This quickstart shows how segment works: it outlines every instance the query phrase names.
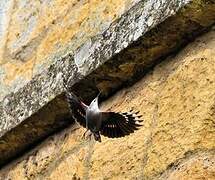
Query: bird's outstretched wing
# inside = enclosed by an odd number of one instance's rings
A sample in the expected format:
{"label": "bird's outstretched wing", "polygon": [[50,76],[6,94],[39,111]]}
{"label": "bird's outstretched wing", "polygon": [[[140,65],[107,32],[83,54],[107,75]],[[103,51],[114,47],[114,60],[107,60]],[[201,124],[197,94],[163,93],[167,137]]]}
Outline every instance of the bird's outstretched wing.
{"label": "bird's outstretched wing", "polygon": [[103,121],[102,122],[101,130],[101,134],[107,137],[112,138],[123,137],[132,133],[136,130],[139,128],[137,127],[143,126],[139,123],[143,121],[138,119],[142,117],[142,116],[137,114],[140,112],[133,112],[133,110],[131,110],[131,111],[123,113],[109,112],[102,112]]}
{"label": "bird's outstretched wing", "polygon": [[86,117],[86,110],[88,106],[81,101],[76,95],[71,92],[67,92],[66,95],[70,109],[72,113],[73,118],[82,126],[86,128],[86,120],[85,115]]}

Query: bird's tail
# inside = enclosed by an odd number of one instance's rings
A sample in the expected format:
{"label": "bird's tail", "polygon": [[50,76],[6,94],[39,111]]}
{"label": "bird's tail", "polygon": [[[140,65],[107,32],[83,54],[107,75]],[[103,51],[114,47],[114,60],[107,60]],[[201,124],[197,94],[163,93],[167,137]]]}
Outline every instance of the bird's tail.
{"label": "bird's tail", "polygon": [[100,132],[94,132],[93,134],[96,141],[101,142],[101,137],[99,133]]}

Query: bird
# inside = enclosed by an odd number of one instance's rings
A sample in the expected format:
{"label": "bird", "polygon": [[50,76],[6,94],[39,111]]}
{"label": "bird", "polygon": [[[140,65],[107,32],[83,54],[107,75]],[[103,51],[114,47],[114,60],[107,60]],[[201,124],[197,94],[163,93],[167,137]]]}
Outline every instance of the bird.
{"label": "bird", "polygon": [[93,134],[95,141],[101,142],[101,135],[102,135],[109,138],[118,138],[123,137],[132,133],[134,133],[134,131],[139,129],[142,125],[141,122],[144,121],[140,119],[143,115],[139,115],[139,111],[134,111],[134,108],[131,108],[131,110],[127,112],[122,112],[104,111],[100,110],[98,102],[98,100],[100,93],[95,97],[89,105],[87,105],[77,97],[74,93],[67,91],[66,94],[67,101],[73,118],[82,126],[87,129],[86,130],[83,136],[84,136],[89,130],[91,135]]}

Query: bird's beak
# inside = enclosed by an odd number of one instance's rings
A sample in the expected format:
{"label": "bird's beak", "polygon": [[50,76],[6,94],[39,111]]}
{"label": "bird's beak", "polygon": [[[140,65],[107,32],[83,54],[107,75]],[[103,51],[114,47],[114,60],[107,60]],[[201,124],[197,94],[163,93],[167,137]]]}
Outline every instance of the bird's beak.
{"label": "bird's beak", "polygon": [[96,98],[98,103],[99,100],[99,96],[101,95],[101,93],[100,91]]}

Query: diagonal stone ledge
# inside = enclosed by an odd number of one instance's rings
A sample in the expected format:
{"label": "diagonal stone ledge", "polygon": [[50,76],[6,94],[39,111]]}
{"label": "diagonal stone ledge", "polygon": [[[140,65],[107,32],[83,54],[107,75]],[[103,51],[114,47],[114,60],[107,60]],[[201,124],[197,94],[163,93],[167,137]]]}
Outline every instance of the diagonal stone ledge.
{"label": "diagonal stone ledge", "polygon": [[[63,77],[67,80],[75,91],[85,99],[89,101],[97,93],[99,88],[106,96],[128,82],[133,82],[144,75],[147,69],[159,61],[159,59],[176,50],[212,25],[215,19],[214,6],[214,1],[194,1],[158,1],[151,3],[151,1],[139,2],[118,20],[111,25],[108,29],[101,34],[91,39],[73,54],[68,53],[67,55],[56,61],[44,72],[35,76],[31,81],[22,88],[15,92],[6,96],[0,104],[0,166],[21,152],[31,144],[37,141],[55,131],[73,122],[70,117],[68,109],[64,97]],[[155,28],[151,29],[163,21],[164,22]],[[164,21],[169,15],[171,17]]]}

